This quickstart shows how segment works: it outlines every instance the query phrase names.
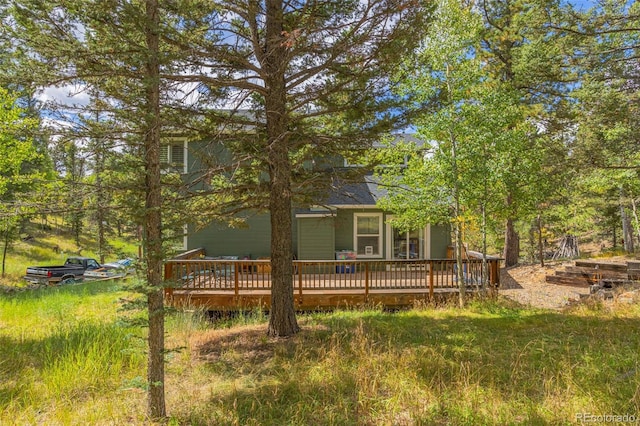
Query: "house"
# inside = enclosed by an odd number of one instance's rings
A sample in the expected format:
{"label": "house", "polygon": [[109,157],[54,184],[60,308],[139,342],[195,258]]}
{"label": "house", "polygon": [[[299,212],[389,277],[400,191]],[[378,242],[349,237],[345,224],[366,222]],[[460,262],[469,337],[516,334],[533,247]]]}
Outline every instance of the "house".
{"label": "house", "polygon": [[[434,259],[447,257],[447,248],[451,243],[449,227],[441,225],[431,225],[407,232],[394,228],[389,222],[393,215],[376,207],[376,201],[385,194],[373,176],[367,174],[360,182],[337,185],[324,199],[317,200],[317,204],[292,210],[293,230],[293,252],[299,260],[332,260],[341,255],[354,256],[358,259]],[[208,256],[236,256],[240,259],[270,258],[270,219],[268,214],[256,214],[246,213],[244,227],[232,227],[214,222],[201,230],[189,225],[184,241],[184,250],[204,248]],[[173,168],[183,168],[185,174],[196,173],[201,164],[191,153],[190,146],[186,143],[168,146],[163,158],[171,160],[179,159],[183,164],[170,163]],[[345,165],[340,158],[341,167]]]}

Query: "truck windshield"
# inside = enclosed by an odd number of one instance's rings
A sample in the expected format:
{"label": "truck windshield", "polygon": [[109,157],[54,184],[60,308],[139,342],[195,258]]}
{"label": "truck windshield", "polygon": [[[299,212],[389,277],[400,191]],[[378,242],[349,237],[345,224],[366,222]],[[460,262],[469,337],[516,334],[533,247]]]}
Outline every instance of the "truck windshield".
{"label": "truck windshield", "polygon": [[94,260],[92,259],[87,261],[87,269],[95,269],[99,268],[99,264]]}

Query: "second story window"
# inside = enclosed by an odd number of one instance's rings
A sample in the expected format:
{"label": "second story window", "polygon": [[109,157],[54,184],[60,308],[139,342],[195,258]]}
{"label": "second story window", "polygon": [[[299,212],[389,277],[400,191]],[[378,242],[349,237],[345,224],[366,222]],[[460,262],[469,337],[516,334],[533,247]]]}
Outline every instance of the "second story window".
{"label": "second story window", "polygon": [[179,173],[186,173],[185,166],[185,148],[184,143],[175,143],[161,146],[160,155],[160,160],[163,170],[171,171]]}

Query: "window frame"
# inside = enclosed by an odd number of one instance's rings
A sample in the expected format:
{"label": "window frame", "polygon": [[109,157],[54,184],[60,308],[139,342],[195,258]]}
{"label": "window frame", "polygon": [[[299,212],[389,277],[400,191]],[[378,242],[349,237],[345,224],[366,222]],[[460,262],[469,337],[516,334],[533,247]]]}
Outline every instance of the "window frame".
{"label": "window frame", "polygon": [[[187,140],[176,141],[164,143],[160,146],[160,160],[162,172],[167,173],[171,171],[183,174],[188,173],[188,167],[187,163],[188,153],[188,149]],[[174,147],[179,147],[182,151],[182,162],[175,162],[174,157]],[[166,156],[166,160],[162,158]]]}
{"label": "window frame", "polygon": [[[411,231],[418,231],[423,240],[423,244],[421,248],[423,254],[418,259],[430,259],[431,255],[431,243],[430,239],[431,235],[431,224],[427,224],[424,228],[415,229]],[[387,254],[386,259],[391,260],[395,260],[394,255],[395,253],[393,236],[394,228],[390,221],[395,217],[389,214],[386,218],[386,252]],[[409,240],[409,236],[407,236],[407,241]]]}
{"label": "window frame", "polygon": [[[384,255],[383,236],[384,238],[383,231],[384,214],[381,212],[370,213],[354,213],[353,220],[353,236],[354,250],[356,253],[357,258],[366,259],[382,259]],[[378,249],[379,253],[370,255],[362,254],[358,254],[358,238],[366,236],[371,237],[376,235],[374,234],[364,234],[362,235],[358,234],[358,219],[361,217],[378,217]]]}

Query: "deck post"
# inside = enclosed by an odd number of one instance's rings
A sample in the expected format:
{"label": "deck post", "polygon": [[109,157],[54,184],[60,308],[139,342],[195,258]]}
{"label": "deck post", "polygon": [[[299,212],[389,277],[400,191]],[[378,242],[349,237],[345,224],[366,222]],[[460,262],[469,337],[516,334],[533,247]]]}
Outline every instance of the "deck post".
{"label": "deck post", "polygon": [[434,266],[431,260],[428,261],[429,271],[429,296],[431,301],[433,301],[434,297]]}
{"label": "deck post", "polygon": [[303,291],[302,272],[302,264],[299,264],[297,268],[298,279],[299,299],[299,304],[302,305],[303,299]]}
{"label": "deck post", "polygon": [[499,264],[500,260],[498,259],[493,259],[491,260],[490,269],[490,282],[491,286],[494,291],[497,291],[497,287],[499,286]]}
{"label": "deck post", "polygon": [[171,263],[169,262],[165,262],[164,267],[164,279],[165,283],[164,292],[166,298],[171,298],[173,294],[173,287],[171,284],[168,288],[166,285],[166,282],[173,279],[173,268]]}
{"label": "deck post", "polygon": [[369,288],[369,267],[368,269],[369,264],[368,262],[364,262],[365,270],[365,302],[368,302]]}
{"label": "deck post", "polygon": [[239,287],[238,266],[239,266],[235,261],[234,263],[235,267],[234,268],[234,293],[236,297],[236,299],[239,294]]}
{"label": "deck post", "polygon": [[234,285],[237,290],[239,286],[239,269],[240,265],[239,262],[234,262]]}

